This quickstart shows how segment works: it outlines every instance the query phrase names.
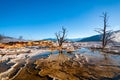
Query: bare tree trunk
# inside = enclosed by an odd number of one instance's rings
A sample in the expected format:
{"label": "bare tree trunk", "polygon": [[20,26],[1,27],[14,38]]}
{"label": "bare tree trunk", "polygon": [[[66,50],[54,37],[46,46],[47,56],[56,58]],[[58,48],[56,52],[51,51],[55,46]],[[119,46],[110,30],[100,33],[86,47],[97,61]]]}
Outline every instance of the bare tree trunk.
{"label": "bare tree trunk", "polygon": [[62,31],[60,31],[57,33],[55,33],[55,37],[56,36],[59,47],[63,46],[62,45],[65,41],[65,37],[67,36],[66,33],[67,32],[65,28],[62,28]]}
{"label": "bare tree trunk", "polygon": [[106,45],[105,42],[106,33],[107,21],[107,13],[103,13],[104,23],[103,35],[102,40],[102,48],[104,49]]}
{"label": "bare tree trunk", "polygon": [[106,12],[102,14],[104,15],[100,16],[103,18],[104,26],[103,24],[103,29],[100,28],[99,30],[95,30],[102,35],[102,47],[103,51],[105,48],[111,41],[114,37],[111,37],[111,34],[114,32],[111,30],[107,30],[108,24],[108,17]]}
{"label": "bare tree trunk", "polygon": [[57,33],[55,33],[56,39],[57,37],[58,46],[60,49],[59,51],[61,54],[62,50],[62,46],[65,41],[65,39],[67,35],[66,34],[67,30],[66,29],[62,27],[62,31],[60,31]]}

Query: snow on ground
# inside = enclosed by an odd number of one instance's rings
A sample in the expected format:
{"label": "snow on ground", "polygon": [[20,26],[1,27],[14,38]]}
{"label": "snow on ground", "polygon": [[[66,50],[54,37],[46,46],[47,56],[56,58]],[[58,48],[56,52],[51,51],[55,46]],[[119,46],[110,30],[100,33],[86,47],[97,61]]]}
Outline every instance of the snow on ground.
{"label": "snow on ground", "polygon": [[[4,56],[0,55],[0,61],[4,61],[9,59],[13,59],[17,60],[26,59],[26,58],[34,56],[38,54],[42,54],[41,53],[49,51],[50,50],[38,49],[32,49],[24,48],[22,49],[9,50],[7,49],[2,49],[0,54],[4,54]],[[25,51],[29,51],[30,49],[30,52],[28,53]]]}
{"label": "snow on ground", "polygon": [[[30,53],[26,53],[14,54],[16,53],[12,54],[5,54],[4,56],[0,55],[0,62],[3,62],[8,60],[10,61],[5,64],[14,63],[16,63],[12,66],[9,67],[12,67],[7,70],[7,71],[0,73],[0,80],[4,80],[8,79],[10,73],[14,71],[15,70],[15,66],[22,65],[26,65],[28,60],[29,59],[34,56],[39,55],[37,54],[41,54],[45,52],[48,52],[50,50],[36,49],[31,49],[25,48],[22,50],[31,50],[31,52]],[[2,54],[6,52],[6,50],[4,49],[0,51],[2,51]],[[7,50],[7,52],[12,52],[8,50]],[[14,52],[14,51],[13,50],[13,52]]]}

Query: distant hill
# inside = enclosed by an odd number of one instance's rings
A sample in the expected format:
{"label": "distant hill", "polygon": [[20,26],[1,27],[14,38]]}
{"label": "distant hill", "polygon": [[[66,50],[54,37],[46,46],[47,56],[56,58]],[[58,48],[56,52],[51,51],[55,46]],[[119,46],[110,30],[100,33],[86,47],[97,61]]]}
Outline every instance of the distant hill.
{"label": "distant hill", "polygon": [[88,37],[82,39],[76,42],[85,42],[96,41],[100,41],[102,36],[100,35],[96,35]]}
{"label": "distant hill", "polygon": [[0,35],[1,38],[0,41],[2,43],[14,42],[19,41],[26,41],[22,39],[22,40],[16,38],[5,36]]}
{"label": "distant hill", "polygon": [[[79,38],[67,39],[67,41],[78,42],[84,42],[97,41],[101,41],[101,39],[102,35],[94,35],[92,36],[83,38]],[[115,38],[111,39],[115,42],[120,42],[120,30],[116,31],[115,30],[112,34],[112,36]],[[56,39],[54,38],[48,38],[46,39],[42,39],[45,40],[49,40],[56,41]]]}
{"label": "distant hill", "polygon": [[81,40],[83,38],[74,38],[70,39],[66,39],[69,41],[76,42]]}
{"label": "distant hill", "polygon": [[[84,38],[79,38],[67,39],[67,41],[76,42],[84,42],[97,41],[101,41],[101,37],[103,36],[99,35],[95,35],[93,36],[92,36]],[[22,40],[15,38],[6,36],[2,36],[2,40],[0,40],[0,42],[4,43],[11,42],[21,41],[25,41],[26,40]],[[116,42],[120,43],[120,30],[116,31],[114,31],[112,35],[114,38],[112,39],[115,43]],[[46,40],[57,41],[57,39],[53,38],[45,38],[47,39],[43,39],[41,40]]]}
{"label": "distant hill", "polygon": [[[84,42],[97,41],[101,41],[101,39],[102,35],[93,35],[95,36],[91,36],[89,37],[83,38],[77,42]],[[111,37],[115,37],[111,40],[115,42],[120,42],[120,30],[116,31],[114,31],[111,36]]]}
{"label": "distant hill", "polygon": [[116,42],[120,42],[120,30],[117,31],[116,31],[111,35],[114,37],[116,38],[111,39]]}
{"label": "distant hill", "polygon": [[[70,41],[75,42],[81,40],[81,38],[73,38],[71,39],[67,39],[67,41]],[[53,38],[45,38],[47,39],[43,39],[41,40],[46,40],[57,41],[57,39]]]}
{"label": "distant hill", "polygon": [[52,38],[45,38],[47,39],[41,39],[44,40],[56,41],[58,39]]}

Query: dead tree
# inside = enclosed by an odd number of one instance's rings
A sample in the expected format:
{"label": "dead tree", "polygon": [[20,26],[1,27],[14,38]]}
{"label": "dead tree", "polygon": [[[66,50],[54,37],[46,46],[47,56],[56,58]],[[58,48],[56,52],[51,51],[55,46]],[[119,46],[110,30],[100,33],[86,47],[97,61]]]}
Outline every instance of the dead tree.
{"label": "dead tree", "polygon": [[111,36],[113,32],[112,30],[108,30],[107,27],[109,26],[108,23],[108,16],[106,12],[105,11],[101,17],[103,18],[103,29],[101,28],[97,29],[96,31],[102,35],[101,42],[102,40],[102,49],[103,49],[111,42],[114,37]]}
{"label": "dead tree", "polygon": [[64,42],[65,42],[65,38],[67,37],[67,33],[66,35],[67,31],[66,28],[62,27],[62,31],[60,31],[56,33],[55,32],[55,36],[56,36],[59,47],[61,47]]}

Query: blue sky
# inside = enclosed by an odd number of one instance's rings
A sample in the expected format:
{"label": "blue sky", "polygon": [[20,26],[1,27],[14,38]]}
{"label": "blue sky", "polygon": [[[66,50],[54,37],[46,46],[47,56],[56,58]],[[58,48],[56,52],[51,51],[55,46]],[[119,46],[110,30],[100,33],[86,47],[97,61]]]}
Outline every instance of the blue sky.
{"label": "blue sky", "polygon": [[28,39],[32,39],[36,40],[46,38],[55,38],[54,33],[60,30],[63,25],[68,31],[68,38],[80,38],[89,36],[97,34],[94,30],[97,28],[102,27],[103,23],[102,21],[103,19],[99,16],[103,13],[101,12],[108,12],[109,18],[109,24],[111,27],[109,28],[116,30],[120,29],[120,0],[0,0],[0,34],[2,34],[4,35],[18,38],[19,36],[23,36],[23,38]]}

